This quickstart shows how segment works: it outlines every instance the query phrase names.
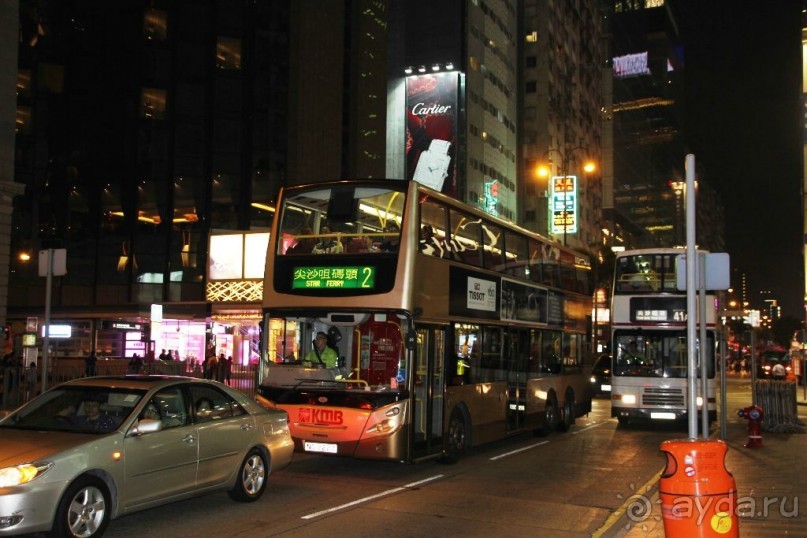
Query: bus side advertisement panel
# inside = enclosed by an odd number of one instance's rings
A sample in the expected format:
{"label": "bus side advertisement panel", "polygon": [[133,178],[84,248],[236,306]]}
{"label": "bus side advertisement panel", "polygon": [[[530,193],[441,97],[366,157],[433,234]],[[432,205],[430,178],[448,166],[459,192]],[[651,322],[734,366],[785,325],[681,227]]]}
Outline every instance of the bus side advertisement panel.
{"label": "bus side advertisement panel", "polygon": [[500,320],[500,297],[501,279],[451,266],[450,274],[450,299],[449,312],[450,316],[467,317],[496,320]]}

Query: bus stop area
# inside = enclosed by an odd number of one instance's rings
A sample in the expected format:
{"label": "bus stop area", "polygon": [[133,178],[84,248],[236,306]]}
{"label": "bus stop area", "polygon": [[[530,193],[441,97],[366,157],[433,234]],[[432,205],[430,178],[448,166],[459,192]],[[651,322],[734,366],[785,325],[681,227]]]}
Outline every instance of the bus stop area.
{"label": "bus stop area", "polygon": [[[724,440],[728,446],[725,462],[726,469],[733,477],[736,486],[735,511],[741,537],[776,536],[807,536],[807,481],[804,476],[807,435],[804,425],[807,421],[807,400],[803,386],[790,382],[777,382],[782,385],[773,389],[771,382],[757,381],[757,404],[771,405],[772,399],[759,391],[779,389],[790,391],[795,388],[795,424],[787,424],[791,413],[790,409],[772,411],[781,414],[783,427],[770,420],[762,429],[760,447],[750,447],[748,421],[738,415],[737,410],[751,407],[753,398],[750,380],[742,380],[731,375],[729,382],[740,385],[739,390],[728,391],[726,436]],[[619,519],[595,536],[621,537],[673,537],[676,533],[666,533],[659,488],[660,473],[636,493],[646,492],[640,498],[634,495],[611,517]],[[712,425],[710,439],[720,439],[721,427],[719,422]],[[705,531],[704,536],[719,536],[709,527],[710,521],[702,521]],[[652,508],[649,514],[640,510],[645,498]]]}

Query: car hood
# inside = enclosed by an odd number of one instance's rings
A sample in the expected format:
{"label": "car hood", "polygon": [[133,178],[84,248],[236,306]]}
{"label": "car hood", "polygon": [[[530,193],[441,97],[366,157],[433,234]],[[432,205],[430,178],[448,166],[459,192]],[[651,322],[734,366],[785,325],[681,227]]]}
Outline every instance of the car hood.
{"label": "car hood", "polygon": [[100,443],[109,438],[121,435],[116,432],[102,435],[67,432],[49,431],[18,430],[4,428],[0,430],[0,468],[8,466],[48,459],[57,453],[67,451],[88,443],[96,442]]}

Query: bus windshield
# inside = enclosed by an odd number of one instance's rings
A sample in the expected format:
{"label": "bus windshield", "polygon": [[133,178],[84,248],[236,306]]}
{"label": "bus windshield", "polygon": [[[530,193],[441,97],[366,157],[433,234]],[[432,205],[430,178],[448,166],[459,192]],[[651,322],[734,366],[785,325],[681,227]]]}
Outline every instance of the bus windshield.
{"label": "bus windshield", "polygon": [[396,252],[400,237],[400,226],[406,194],[393,188],[361,187],[344,185],[305,191],[285,199],[280,216],[282,220],[279,227],[280,239],[277,243],[278,255],[318,254],[353,254],[383,252]]}
{"label": "bus windshield", "polygon": [[[620,334],[615,336],[615,342],[613,375],[621,377],[687,378],[687,350],[686,339],[684,335],[667,332],[651,333],[645,331],[641,335],[629,334]],[[707,363],[707,374],[710,378],[714,376],[714,341],[713,336],[710,332],[707,336],[706,352],[709,356]]]}
{"label": "bus windshield", "polygon": [[355,313],[341,312],[325,314],[317,318],[298,315],[271,316],[267,318],[269,356],[274,359],[267,364],[264,374],[268,386],[285,389],[378,392],[390,393],[405,389],[408,372],[404,346],[405,319],[393,313]]}

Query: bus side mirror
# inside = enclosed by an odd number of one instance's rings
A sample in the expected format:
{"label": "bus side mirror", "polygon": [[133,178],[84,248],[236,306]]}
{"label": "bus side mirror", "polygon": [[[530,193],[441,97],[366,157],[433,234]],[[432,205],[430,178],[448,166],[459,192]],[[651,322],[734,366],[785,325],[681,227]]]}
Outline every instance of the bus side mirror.
{"label": "bus side mirror", "polygon": [[416,350],[417,342],[417,335],[415,331],[411,331],[406,334],[405,341],[406,349],[410,351]]}

